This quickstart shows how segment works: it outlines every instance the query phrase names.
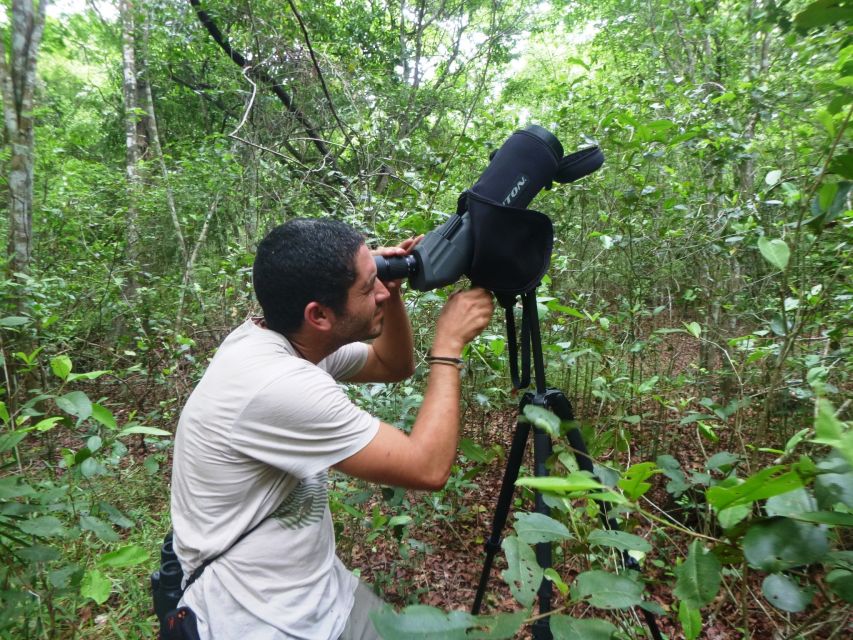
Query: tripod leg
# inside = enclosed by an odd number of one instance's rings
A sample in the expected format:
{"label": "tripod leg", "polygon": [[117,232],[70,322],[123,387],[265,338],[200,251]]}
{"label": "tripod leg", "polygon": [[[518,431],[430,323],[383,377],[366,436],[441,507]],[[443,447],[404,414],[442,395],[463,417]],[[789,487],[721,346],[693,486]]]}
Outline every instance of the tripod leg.
{"label": "tripod leg", "polygon": [[[534,433],[534,469],[536,477],[546,477],[548,473],[546,463],[552,452],[552,445],[550,437],[547,433],[537,428]],[[553,590],[553,583],[545,577],[541,583],[538,591],[539,611],[542,614],[552,611],[551,601]],[[552,568],[552,545],[549,541],[536,544],[536,556],[538,564],[544,569]],[[533,626],[533,639],[538,640],[551,640],[553,636],[550,629],[550,620],[546,617],[536,621]],[[535,492],[535,511],[546,516],[550,515],[550,509],[539,492]]]}
{"label": "tripod leg", "polygon": [[[531,425],[518,421],[501,487],[490,536],[485,544],[486,556],[472,610],[473,615],[479,614],[495,555],[500,548],[502,531],[505,525],[510,508],[515,485],[523,458],[525,448]],[[521,401],[521,407],[527,402],[529,393]]]}

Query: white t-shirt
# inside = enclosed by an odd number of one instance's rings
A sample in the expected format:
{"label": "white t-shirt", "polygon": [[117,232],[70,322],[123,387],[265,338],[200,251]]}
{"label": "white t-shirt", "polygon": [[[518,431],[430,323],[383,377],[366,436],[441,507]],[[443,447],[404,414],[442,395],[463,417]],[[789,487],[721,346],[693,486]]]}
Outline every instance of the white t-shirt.
{"label": "white t-shirt", "polygon": [[[346,624],[357,580],[337,558],[327,494],[327,469],[362,449],[378,432],[379,420],[355,406],[336,382],[358,373],[367,359],[367,346],[358,342],[344,347],[316,365],[301,358],[284,336],[246,321],[226,338],[183,409],[175,438],[171,506],[175,548],[186,577],[207,558],[229,551],[206,568],[201,576],[187,591],[182,602],[198,615],[200,638],[263,640],[301,638],[313,640],[337,639]],[[231,548],[236,539],[263,520],[258,528]]]}

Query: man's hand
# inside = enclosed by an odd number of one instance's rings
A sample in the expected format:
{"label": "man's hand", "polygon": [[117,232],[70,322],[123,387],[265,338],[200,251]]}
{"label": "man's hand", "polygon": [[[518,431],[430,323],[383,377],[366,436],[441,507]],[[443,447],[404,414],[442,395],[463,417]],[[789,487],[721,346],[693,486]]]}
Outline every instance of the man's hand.
{"label": "man's hand", "polygon": [[[405,240],[396,246],[390,247],[381,247],[371,251],[372,255],[377,256],[381,256],[387,258],[398,256],[405,256],[410,254],[411,252],[423,238],[423,234],[419,236]],[[403,280],[400,279],[383,283],[392,294],[399,292]]]}
{"label": "man's hand", "polygon": [[494,306],[491,293],[481,288],[473,288],[466,291],[458,292],[451,295],[444,307],[437,323],[435,337],[433,345],[433,354],[441,356],[458,357],[465,345],[476,337],[486,328],[493,314]]}

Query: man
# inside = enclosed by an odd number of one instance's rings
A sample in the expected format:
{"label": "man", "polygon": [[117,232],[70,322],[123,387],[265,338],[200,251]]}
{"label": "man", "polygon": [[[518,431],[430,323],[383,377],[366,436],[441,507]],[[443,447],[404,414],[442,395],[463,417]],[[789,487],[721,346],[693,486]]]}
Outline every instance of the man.
{"label": "man", "polygon": [[[459,429],[460,372],[454,363],[465,345],[486,327],[494,310],[490,294],[479,288],[451,295],[437,322],[429,377],[423,403],[409,435],[355,407],[336,381],[399,381],[414,373],[412,334],[398,283],[382,283],[377,277],[374,259],[360,235],[344,224],[326,220],[293,220],[272,230],[258,247],[252,280],[264,317],[248,321],[227,336],[182,412],[175,441],[171,507],[175,549],[187,576],[209,558],[216,558],[187,590],[182,602],[196,613],[201,638],[256,640],[300,638],[326,640],[378,637],[367,614],[382,603],[337,559],[327,495],[327,470],[332,467],[357,478],[406,488],[438,490],[446,483],[455,456]],[[386,256],[407,254],[418,240],[408,240],[398,247],[380,250]],[[376,338],[369,346],[358,341]]]}

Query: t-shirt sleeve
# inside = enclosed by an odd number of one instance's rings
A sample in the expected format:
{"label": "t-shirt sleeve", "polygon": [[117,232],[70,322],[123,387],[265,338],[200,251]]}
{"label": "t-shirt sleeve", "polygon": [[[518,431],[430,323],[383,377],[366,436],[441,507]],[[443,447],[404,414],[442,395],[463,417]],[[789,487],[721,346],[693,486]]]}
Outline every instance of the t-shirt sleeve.
{"label": "t-shirt sleeve", "polygon": [[334,379],[343,381],[347,380],[359,372],[367,361],[369,346],[361,342],[356,342],[345,345],[319,363],[318,366],[329,373]]}
{"label": "t-shirt sleeve", "polygon": [[246,404],[232,430],[232,446],[243,454],[285,471],[299,478],[309,477],[330,467],[358,452],[372,440],[379,428],[379,420],[353,404],[338,384],[319,368],[307,364],[270,383]]}

